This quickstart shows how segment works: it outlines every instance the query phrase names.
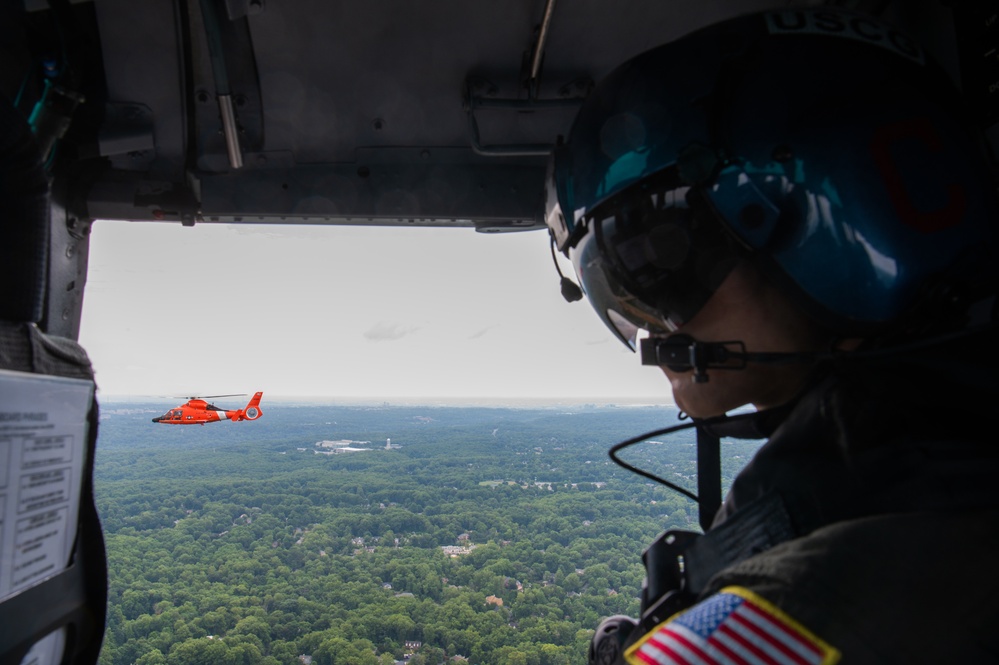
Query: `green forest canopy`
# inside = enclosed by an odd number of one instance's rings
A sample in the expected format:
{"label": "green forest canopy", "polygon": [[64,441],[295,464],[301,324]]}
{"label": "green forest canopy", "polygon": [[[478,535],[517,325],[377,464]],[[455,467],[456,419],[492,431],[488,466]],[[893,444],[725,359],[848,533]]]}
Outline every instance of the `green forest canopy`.
{"label": "green forest canopy", "polygon": [[[124,402],[103,404],[95,476],[97,501],[106,533],[110,572],[109,623],[100,663],[105,665],[282,664],[328,664],[439,663],[459,655],[474,663],[546,665],[583,662],[591,633],[603,616],[637,613],[642,577],[641,551],[658,533],[669,528],[697,529],[697,506],[677,493],[617,467],[607,459],[606,449],[621,439],[675,423],[677,411],[663,407],[496,408],[269,403],[261,421],[185,427],[156,426],[149,421],[171,405]],[[642,445],[626,454],[628,460],[694,490],[696,486],[693,433],[683,432]],[[725,486],[760,443],[726,441],[722,447]],[[366,451],[319,455],[321,441],[348,441]]]}

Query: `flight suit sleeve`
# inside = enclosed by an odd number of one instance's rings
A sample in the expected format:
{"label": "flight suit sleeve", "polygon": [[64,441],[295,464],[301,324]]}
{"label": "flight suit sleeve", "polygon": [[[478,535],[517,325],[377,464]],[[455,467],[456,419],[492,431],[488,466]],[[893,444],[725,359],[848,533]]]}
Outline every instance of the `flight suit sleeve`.
{"label": "flight suit sleeve", "polygon": [[[840,522],[780,545],[719,572],[709,583],[701,602],[660,627],[670,645],[693,634],[703,643],[721,642],[743,625],[752,617],[762,616],[768,630],[790,635],[795,631],[825,659],[837,652],[842,663],[889,663],[996,662],[999,657],[999,633],[994,601],[999,595],[999,572],[994,563],[999,555],[999,515],[996,510],[913,513],[875,516]],[[777,646],[763,652],[774,659],[761,662],[789,662],[777,659]],[[739,653],[741,659],[709,660],[703,662],[753,662]],[[684,661],[631,660],[635,663]],[[833,659],[801,662],[838,662]]]}

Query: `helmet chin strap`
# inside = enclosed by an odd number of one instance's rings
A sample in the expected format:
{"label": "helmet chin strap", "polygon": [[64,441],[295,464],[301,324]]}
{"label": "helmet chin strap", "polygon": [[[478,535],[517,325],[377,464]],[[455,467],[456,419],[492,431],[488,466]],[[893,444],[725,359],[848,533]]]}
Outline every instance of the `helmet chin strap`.
{"label": "helmet chin strap", "polygon": [[651,337],[640,340],[641,361],[643,365],[665,366],[675,372],[693,371],[693,382],[698,383],[705,383],[709,380],[707,369],[744,370],[749,362],[771,364],[813,363],[832,358],[835,354],[831,353],[798,353],[776,352],[754,353],[746,351],[744,341],[701,342],[686,334],[678,333],[663,337]]}

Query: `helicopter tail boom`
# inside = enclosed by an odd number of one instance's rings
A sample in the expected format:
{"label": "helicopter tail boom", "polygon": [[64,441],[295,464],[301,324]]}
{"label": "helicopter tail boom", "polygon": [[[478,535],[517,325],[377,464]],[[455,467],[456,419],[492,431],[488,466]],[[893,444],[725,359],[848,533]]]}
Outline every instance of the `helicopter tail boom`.
{"label": "helicopter tail boom", "polygon": [[245,420],[256,420],[262,416],[262,411],[259,407],[263,392],[256,392],[246,406],[235,414],[231,419],[233,422]]}

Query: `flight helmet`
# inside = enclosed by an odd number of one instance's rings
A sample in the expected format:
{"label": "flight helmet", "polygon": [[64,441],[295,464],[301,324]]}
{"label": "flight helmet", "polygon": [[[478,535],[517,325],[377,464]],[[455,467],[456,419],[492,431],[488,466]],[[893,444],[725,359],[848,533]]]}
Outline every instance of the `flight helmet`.
{"label": "flight helmet", "polygon": [[739,17],[701,30],[632,58],[599,83],[580,109],[567,139],[554,150],[549,167],[546,217],[553,241],[572,261],[583,290],[599,315],[616,336],[634,350],[638,328],[659,335],[671,333],[695,315],[737,263],[748,260],[817,323],[840,335],[875,336],[902,324],[916,329],[961,299],[956,294],[993,287],[996,277],[996,223],[999,207],[979,141],[951,82],[916,42],[880,20],[838,9],[772,11]]}

